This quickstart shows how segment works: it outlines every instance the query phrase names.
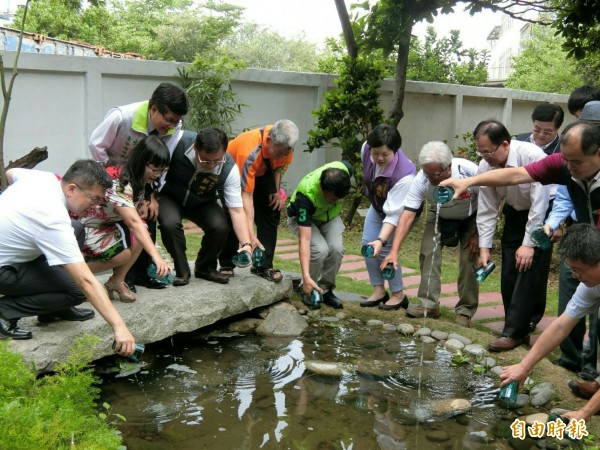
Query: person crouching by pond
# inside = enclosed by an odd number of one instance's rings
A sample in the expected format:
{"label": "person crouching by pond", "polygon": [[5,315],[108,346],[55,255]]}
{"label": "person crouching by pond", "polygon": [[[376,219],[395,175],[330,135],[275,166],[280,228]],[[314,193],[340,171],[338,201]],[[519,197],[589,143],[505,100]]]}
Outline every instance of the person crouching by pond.
{"label": "person crouching by pond", "polygon": [[226,134],[221,129],[209,127],[197,133],[189,131],[184,132],[174,151],[164,186],[158,196],[159,208],[158,220],[163,244],[173,259],[176,271],[175,286],[188,285],[191,273],[186,254],[186,241],[182,220],[187,219],[201,227],[204,233],[194,266],[195,277],[223,284],[229,283],[229,276],[220,273],[216,270],[218,253],[223,249],[230,229],[225,211],[217,201],[219,197],[230,214],[233,229],[241,245],[240,250],[251,251],[249,224],[243,206],[239,171],[232,157],[226,152],[228,141]]}
{"label": "person crouching by pond", "polygon": [[343,254],[342,234],[345,227],[339,215],[342,208],[340,200],[347,196],[351,189],[350,172],[345,163],[336,161],[320,167],[302,178],[291,198],[287,211],[289,228],[299,239],[299,257],[302,273],[302,288],[307,299],[315,289],[323,294],[323,303],[336,309],[343,308],[342,302],[333,292],[336,276],[341,265]]}
{"label": "person crouching by pond", "polygon": [[402,139],[397,129],[387,124],[382,124],[375,127],[368,136],[361,150],[363,169],[363,179],[365,186],[365,194],[371,203],[366,216],[363,230],[362,243],[373,246],[374,252],[373,257],[364,257],[373,293],[367,300],[360,303],[361,307],[373,307],[378,305],[381,310],[396,310],[408,307],[409,301],[403,291],[402,270],[399,264],[394,276],[388,283],[392,293],[391,298],[386,291],[380,265],[383,259],[388,256],[391,246],[390,236],[394,231],[404,207],[404,202],[416,172],[415,164],[400,150]]}
{"label": "person crouching by pond", "polygon": [[[156,267],[157,276],[166,276],[171,268],[160,255],[143,220],[146,216],[151,193],[153,193],[163,172],[167,169],[170,158],[166,145],[156,136],[148,136],[137,144],[122,167],[118,178],[113,180],[112,188],[108,189],[105,201],[88,211],[80,220],[84,226],[86,235],[82,252],[91,271],[95,273],[113,269],[112,275],[105,284],[109,297],[113,299],[115,293],[122,302],[134,302],[137,298],[125,281],[125,276],[137,259],[143,249],[148,253]],[[135,238],[129,247],[127,244],[126,236],[130,232]]]}

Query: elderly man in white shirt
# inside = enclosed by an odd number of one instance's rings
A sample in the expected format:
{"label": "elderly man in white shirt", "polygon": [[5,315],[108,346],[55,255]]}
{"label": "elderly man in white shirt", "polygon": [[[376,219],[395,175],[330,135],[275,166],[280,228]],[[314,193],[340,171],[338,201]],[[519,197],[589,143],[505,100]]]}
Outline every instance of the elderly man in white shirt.
{"label": "elderly man in white shirt", "polygon": [[[412,182],[407,196],[404,202],[404,209],[397,226],[389,256],[383,262],[381,267],[390,262],[394,263],[396,256],[408,234],[423,202],[428,198],[429,208],[421,244],[420,255],[421,280],[418,292],[419,305],[410,305],[406,316],[416,318],[425,316],[435,318],[440,317],[439,302],[441,282],[442,247],[460,245],[459,254],[459,275],[458,284],[459,300],[455,307],[456,323],[462,326],[469,327],[478,306],[478,286],[472,270],[478,254],[478,238],[476,224],[477,197],[479,188],[470,188],[467,194],[457,200],[440,205],[438,224],[438,230],[435,226],[438,205],[433,196],[433,190],[441,181],[450,177],[461,178],[473,176],[477,173],[477,165],[465,159],[452,157],[452,153],[444,142],[432,141],[424,145],[419,156],[420,170]],[[442,241],[436,240],[439,232]]]}
{"label": "elderly man in white shirt", "polygon": [[[479,264],[486,266],[490,260],[493,237],[497,226],[499,208],[503,199],[504,226],[502,236],[502,256],[501,289],[505,313],[505,324],[501,336],[489,345],[489,350],[498,352],[507,351],[529,342],[530,326],[534,313],[545,308],[547,280],[551,256],[551,252],[540,249],[531,238],[530,234],[535,226],[543,224],[549,206],[550,188],[536,182],[504,187],[480,187],[477,218],[480,253]],[[474,137],[479,155],[484,159],[480,162],[478,174],[505,167],[521,167],[546,157],[545,153],[534,144],[512,140],[509,132],[499,121],[487,120],[479,123],[474,132]]]}

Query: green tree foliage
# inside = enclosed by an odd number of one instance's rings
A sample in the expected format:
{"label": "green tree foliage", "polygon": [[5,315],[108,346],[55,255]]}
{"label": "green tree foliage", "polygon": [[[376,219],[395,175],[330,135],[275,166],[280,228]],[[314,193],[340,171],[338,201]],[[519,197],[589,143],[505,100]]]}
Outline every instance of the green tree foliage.
{"label": "green tree foliage", "polygon": [[433,26],[428,26],[423,44],[416,39],[412,39],[408,63],[407,78],[411,80],[470,85],[479,85],[487,80],[487,52],[474,49],[464,49],[460,37],[460,32],[456,30],[451,30],[448,37],[439,38]]}
{"label": "green tree foliage", "polygon": [[520,55],[514,58],[513,65],[514,70],[506,82],[506,87],[514,89],[568,94],[577,87],[585,84],[576,60],[571,58],[567,58],[567,54],[562,45],[564,40],[556,36],[554,30],[547,26],[534,24],[530,26],[530,34],[522,43]]}
{"label": "green tree foliage", "polygon": [[95,402],[98,397],[99,390],[91,370],[88,366],[92,358],[91,348],[99,341],[94,336],[75,341],[68,360],[57,368],[55,375],[36,379],[35,375],[24,363],[21,357],[10,352],[7,341],[0,341],[0,359],[2,363],[2,370],[0,374],[0,421],[2,428],[0,435],[0,448],[16,450],[45,449],[68,449],[73,442],[73,447],[92,450],[117,449],[121,443],[121,439],[104,419],[100,417],[97,411]]}
{"label": "green tree foliage", "polygon": [[287,71],[312,72],[318,71],[318,62],[321,57],[316,45],[301,38],[288,38],[251,22],[243,25],[223,43],[222,49],[234,59],[244,62],[248,67]]}

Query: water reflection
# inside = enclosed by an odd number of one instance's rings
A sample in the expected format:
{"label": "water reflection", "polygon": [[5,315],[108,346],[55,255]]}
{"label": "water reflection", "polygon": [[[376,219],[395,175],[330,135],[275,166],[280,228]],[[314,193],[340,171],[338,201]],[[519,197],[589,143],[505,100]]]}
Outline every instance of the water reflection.
{"label": "water reflection", "polygon": [[[185,342],[167,342],[162,346],[148,346],[144,357],[145,369],[135,376],[107,381],[103,387],[103,400],[111,404],[113,411],[125,415],[128,421],[120,426],[128,449],[196,449],[207,448],[230,449],[378,449],[463,448],[463,442],[470,431],[491,431],[506,411],[493,406],[493,382],[488,376],[472,374],[470,368],[452,366],[449,352],[432,345],[402,339],[395,333],[345,326],[314,329],[299,339],[278,339],[253,336],[235,337],[228,335],[192,339]],[[444,410],[444,402],[454,398],[473,399],[474,408],[466,415],[455,417],[452,410]],[[306,370],[307,364],[316,360],[322,361],[339,371],[337,376],[319,375]],[[484,448],[470,442],[466,448]]]}

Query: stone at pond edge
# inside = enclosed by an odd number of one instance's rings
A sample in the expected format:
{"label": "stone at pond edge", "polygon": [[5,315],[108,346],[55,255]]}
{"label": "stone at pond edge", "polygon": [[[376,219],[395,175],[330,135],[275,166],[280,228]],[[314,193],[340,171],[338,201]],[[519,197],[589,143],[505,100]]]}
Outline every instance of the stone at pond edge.
{"label": "stone at pond edge", "polygon": [[228,325],[227,330],[231,332],[246,333],[253,333],[256,329],[263,321],[262,319],[252,318],[246,318],[239,321],[234,322]]}
{"label": "stone at pond edge", "polygon": [[470,401],[466,399],[456,398],[445,399],[433,400],[431,406],[431,411],[434,416],[438,416],[449,417],[456,415],[463,414],[471,409],[471,405]]}
{"label": "stone at pond edge", "polygon": [[515,404],[515,408],[522,408],[530,404],[530,399],[529,395],[520,393],[522,394],[517,395],[516,403]]}
{"label": "stone at pond edge", "polygon": [[371,319],[366,322],[366,326],[369,327],[380,327],[383,325],[383,321],[375,319]]}
{"label": "stone at pond edge", "polygon": [[430,336],[421,336],[420,338],[423,343],[428,344],[436,343],[437,341],[437,340]]}
{"label": "stone at pond edge", "polygon": [[469,344],[464,347],[464,352],[479,357],[483,356],[486,352],[486,350],[479,344]]}
{"label": "stone at pond edge", "polygon": [[466,346],[467,345],[472,344],[472,341],[469,339],[463,336],[456,333],[450,333],[448,336],[448,340],[453,339],[457,340],[461,342]]}
{"label": "stone at pond edge", "polygon": [[449,339],[445,342],[444,347],[450,351],[459,351],[463,349],[464,349],[465,345],[460,341],[456,339]]}
{"label": "stone at pond edge", "polygon": [[446,340],[448,337],[448,333],[446,332],[441,331],[437,330],[433,330],[431,333],[431,337],[439,341],[444,340]]}
{"label": "stone at pond edge", "polygon": [[311,372],[320,375],[335,377],[341,377],[343,373],[348,371],[343,364],[318,360],[305,360],[304,363],[306,369]]}
{"label": "stone at pond edge", "polygon": [[422,336],[430,336],[431,334],[431,329],[427,328],[428,327],[423,327],[416,331],[414,334],[415,337]]}
{"label": "stone at pond edge", "polygon": [[406,335],[410,335],[414,334],[415,330],[413,325],[405,323],[404,323],[397,325],[397,331],[402,334]]}
{"label": "stone at pond edge", "polygon": [[299,336],[308,326],[306,319],[295,311],[291,311],[286,309],[274,309],[267,317],[260,326],[256,328],[256,333],[265,336]]}
{"label": "stone at pond edge", "polygon": [[385,331],[392,331],[392,332],[397,330],[397,327],[395,325],[389,324],[385,323],[387,324],[383,324],[382,329]]}
{"label": "stone at pond edge", "polygon": [[519,417],[520,420],[524,420],[527,425],[533,425],[535,421],[536,422],[545,424],[546,423],[548,418],[548,414],[544,413],[536,413],[525,416]]}
{"label": "stone at pond edge", "polygon": [[471,441],[475,442],[484,443],[489,443],[494,441],[493,437],[490,437],[486,431],[473,431],[475,432],[470,432],[468,433],[468,437]]}
{"label": "stone at pond edge", "polygon": [[542,406],[548,403],[551,399],[554,394],[553,386],[548,382],[544,382],[537,385],[532,388],[530,392],[531,404],[534,406]]}

